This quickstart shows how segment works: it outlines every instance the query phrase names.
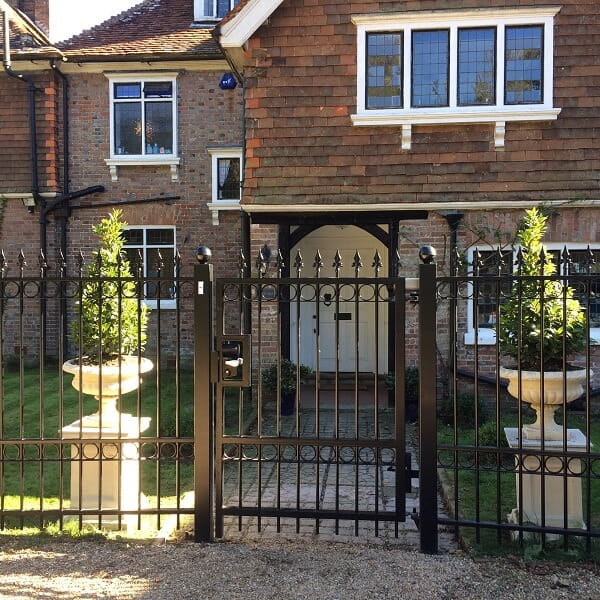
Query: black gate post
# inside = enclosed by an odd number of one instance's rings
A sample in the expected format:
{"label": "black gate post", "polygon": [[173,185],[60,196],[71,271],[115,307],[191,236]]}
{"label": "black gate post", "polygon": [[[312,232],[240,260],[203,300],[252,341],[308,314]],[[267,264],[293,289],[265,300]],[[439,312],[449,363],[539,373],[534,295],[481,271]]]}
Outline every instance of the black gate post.
{"label": "black gate post", "polygon": [[420,257],[426,263],[420,265],[419,274],[419,381],[420,389],[419,410],[420,442],[419,524],[420,538],[420,549],[422,553],[435,554],[438,550],[437,523],[437,448],[436,403],[437,358],[436,335],[436,266],[433,260],[436,251],[430,247],[423,247],[420,252]]}
{"label": "black gate post", "polygon": [[213,430],[212,389],[210,362],[213,345],[213,318],[212,314],[213,272],[212,265],[205,263],[196,265],[194,271],[194,469],[195,509],[194,516],[195,542],[212,541],[214,528],[213,491]]}

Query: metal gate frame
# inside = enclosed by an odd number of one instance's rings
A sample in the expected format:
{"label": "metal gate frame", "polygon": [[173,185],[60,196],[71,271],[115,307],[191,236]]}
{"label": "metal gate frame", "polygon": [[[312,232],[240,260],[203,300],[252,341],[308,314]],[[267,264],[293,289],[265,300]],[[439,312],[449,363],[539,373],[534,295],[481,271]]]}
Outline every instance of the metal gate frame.
{"label": "metal gate frame", "polygon": [[[384,520],[404,521],[406,477],[396,477],[396,509],[393,515],[379,512],[333,511],[314,509],[268,507],[222,507],[220,457],[224,443],[284,446],[305,444],[335,446],[338,440],[324,439],[237,436],[224,438],[218,420],[223,420],[214,400],[222,397],[223,383],[220,365],[223,358],[221,348],[215,346],[216,340],[220,344],[226,336],[215,334],[219,320],[214,318],[214,302],[215,282],[211,264],[200,264],[195,267],[196,286],[194,307],[195,313],[195,458],[195,541],[210,541],[222,535],[223,515],[306,518],[323,519],[373,520],[377,523]],[[420,432],[419,513],[414,516],[420,530],[420,550],[426,553],[436,553],[438,548],[437,525],[436,388],[436,264],[421,264],[419,275],[419,353],[420,383],[419,424]],[[404,341],[404,324],[406,287],[404,278],[376,278],[367,281],[394,288],[395,348],[395,437],[391,442],[379,440],[369,444],[359,438],[362,445],[378,448],[390,447],[395,449],[395,465],[398,473],[406,473],[404,429],[404,366],[405,360]],[[226,284],[240,285],[297,285],[304,282],[314,283],[314,279],[282,278],[268,279],[258,278],[219,279],[216,283],[219,290]],[[328,282],[338,285],[346,279],[335,278]],[[408,465],[408,483],[410,486],[410,465]],[[352,440],[344,439],[345,446]]]}

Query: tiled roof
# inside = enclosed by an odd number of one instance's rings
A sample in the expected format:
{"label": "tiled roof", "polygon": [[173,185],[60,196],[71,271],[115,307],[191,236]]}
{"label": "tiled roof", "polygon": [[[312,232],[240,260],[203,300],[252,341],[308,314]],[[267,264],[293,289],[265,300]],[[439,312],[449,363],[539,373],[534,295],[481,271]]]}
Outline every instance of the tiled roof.
{"label": "tiled roof", "polygon": [[96,60],[122,58],[141,58],[148,57],[172,58],[184,57],[214,58],[223,56],[211,35],[212,26],[194,25],[193,4],[192,0],[145,0],[145,1],[116,16],[57,45],[69,59]]}
{"label": "tiled roof", "polygon": [[[4,0],[0,0],[0,11],[5,12],[9,17],[11,54],[13,58],[36,57],[40,58],[47,57],[55,57],[59,55],[55,47],[52,46],[45,32],[38,27],[27,15]],[[0,27],[0,55],[3,55],[3,27]]]}

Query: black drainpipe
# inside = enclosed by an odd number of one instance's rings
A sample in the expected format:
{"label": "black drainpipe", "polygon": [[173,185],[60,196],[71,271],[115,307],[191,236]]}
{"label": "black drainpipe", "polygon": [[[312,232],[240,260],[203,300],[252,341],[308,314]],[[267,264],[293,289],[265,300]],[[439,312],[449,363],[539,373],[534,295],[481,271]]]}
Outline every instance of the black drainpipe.
{"label": "black drainpipe", "polygon": [[[8,75],[25,83],[28,85],[29,115],[30,147],[30,155],[32,174],[32,195],[36,203],[44,202],[39,193],[38,165],[37,156],[37,135],[36,118],[35,93],[42,90],[36,87],[31,77],[18,73],[12,69],[11,65],[9,20],[7,14],[3,12],[3,41],[4,45],[3,52],[3,66],[4,70]],[[40,237],[45,239],[45,233],[40,232]],[[45,244],[42,244],[42,248],[45,253]]]}

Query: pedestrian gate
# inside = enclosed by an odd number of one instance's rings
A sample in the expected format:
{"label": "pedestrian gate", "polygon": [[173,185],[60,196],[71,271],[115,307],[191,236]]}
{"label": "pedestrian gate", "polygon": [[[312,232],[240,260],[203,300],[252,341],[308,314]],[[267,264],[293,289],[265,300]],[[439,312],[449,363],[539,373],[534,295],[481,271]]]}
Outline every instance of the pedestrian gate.
{"label": "pedestrian gate", "polygon": [[[309,277],[303,277],[296,261],[296,277],[266,276],[219,279],[214,284],[215,337],[210,370],[211,385],[216,401],[199,407],[214,425],[214,465],[209,451],[207,459],[197,463],[197,478],[214,473],[215,536],[222,537],[231,527],[318,532],[326,520],[338,533],[379,535],[383,528],[398,536],[398,524],[406,520],[405,494],[410,490],[411,464],[405,449],[405,400],[404,396],[406,287],[404,278],[359,277],[359,259],[355,259],[355,277],[342,277],[338,268],[334,278]],[[196,310],[211,314],[211,266],[201,264]],[[198,330],[196,352],[198,357],[212,344]],[[369,351],[373,372],[361,372],[362,356]],[[211,537],[212,525],[197,529],[197,537]],[[197,431],[207,451],[211,444]],[[197,497],[197,509],[208,500]],[[199,366],[197,376],[201,382],[203,374]],[[196,422],[203,423],[201,413]]]}

